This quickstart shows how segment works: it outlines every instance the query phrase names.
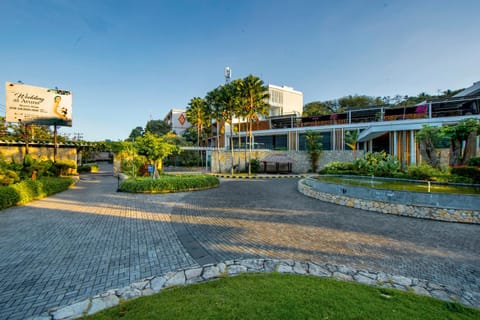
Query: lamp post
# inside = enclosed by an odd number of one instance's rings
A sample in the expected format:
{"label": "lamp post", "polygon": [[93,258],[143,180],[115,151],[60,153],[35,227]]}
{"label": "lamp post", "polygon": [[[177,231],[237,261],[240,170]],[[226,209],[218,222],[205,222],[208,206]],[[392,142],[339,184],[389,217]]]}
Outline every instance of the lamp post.
{"label": "lamp post", "polygon": [[[232,131],[233,123],[233,109],[231,109],[230,111],[229,109],[230,125],[230,139],[231,159],[231,175],[235,174],[234,173],[234,159],[233,140],[233,129]],[[225,78],[225,82],[227,86],[230,81],[231,77],[231,70],[229,67],[225,67],[224,72]],[[231,104],[228,108],[232,108]]]}

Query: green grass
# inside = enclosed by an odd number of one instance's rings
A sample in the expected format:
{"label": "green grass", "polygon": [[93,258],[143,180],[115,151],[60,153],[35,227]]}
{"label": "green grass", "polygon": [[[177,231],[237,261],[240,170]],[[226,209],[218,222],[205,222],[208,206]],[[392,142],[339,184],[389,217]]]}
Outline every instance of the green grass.
{"label": "green grass", "polygon": [[165,290],[158,294],[129,301],[86,318],[98,320],[109,319],[133,319],[137,320],[148,319],[317,319],[469,319],[480,319],[480,311],[466,307],[457,303],[450,303],[409,293],[322,278],[272,273],[274,274],[252,274],[236,276],[199,284]]}

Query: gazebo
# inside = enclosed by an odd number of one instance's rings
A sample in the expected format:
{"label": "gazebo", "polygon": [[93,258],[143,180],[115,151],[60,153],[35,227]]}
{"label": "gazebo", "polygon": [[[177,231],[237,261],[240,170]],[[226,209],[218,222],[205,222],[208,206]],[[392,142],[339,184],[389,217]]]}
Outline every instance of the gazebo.
{"label": "gazebo", "polygon": [[275,167],[276,173],[280,173],[281,165],[286,165],[287,169],[286,173],[291,173],[292,171],[292,164],[295,161],[286,155],[282,154],[270,154],[272,155],[268,155],[260,161],[263,163],[264,171],[264,173],[267,173],[267,170],[268,164],[275,164]]}

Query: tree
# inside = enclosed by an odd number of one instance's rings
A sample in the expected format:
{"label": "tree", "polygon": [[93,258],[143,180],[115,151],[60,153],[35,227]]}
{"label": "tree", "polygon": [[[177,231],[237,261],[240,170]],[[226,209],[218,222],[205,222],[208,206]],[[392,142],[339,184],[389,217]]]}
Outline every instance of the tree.
{"label": "tree", "polygon": [[[246,120],[247,120],[249,136],[249,163],[251,159],[251,155],[253,138],[253,122],[259,120],[259,116],[267,116],[269,112],[269,105],[267,101],[269,97],[268,88],[261,79],[253,75],[249,75],[240,82],[238,84],[240,104],[243,106],[243,114]],[[251,169],[249,165],[249,174],[251,174]]]}
{"label": "tree", "polygon": [[354,109],[363,108],[371,106],[379,105],[383,104],[383,100],[377,98],[364,95],[351,95],[340,98],[338,101],[340,107],[338,111],[343,112],[350,109]]}
{"label": "tree", "polygon": [[421,130],[418,131],[416,135],[416,139],[419,144],[419,150],[423,160],[429,165],[436,168],[440,168],[440,159],[437,151],[435,146],[438,144],[441,139],[441,133],[440,128],[424,125]]}
{"label": "tree", "polygon": [[471,118],[460,121],[457,125],[447,126],[442,128],[442,134],[450,140],[450,158],[449,163],[451,166],[466,165],[469,159],[476,155],[476,138],[480,133],[480,125],[477,119]]}
{"label": "tree", "polygon": [[132,129],[132,130],[127,140],[132,141],[134,141],[139,137],[143,136],[144,132],[144,129],[142,127],[138,126],[136,128]]}
{"label": "tree", "polygon": [[310,130],[306,132],[306,150],[309,157],[310,162],[311,166],[311,169],[313,173],[317,172],[318,164],[318,160],[320,157],[322,149],[322,144],[319,140],[320,136],[318,132],[312,131],[310,131]]}
{"label": "tree", "polygon": [[318,101],[316,101],[305,104],[303,108],[303,116],[328,115],[334,113],[333,107],[331,103]]}
{"label": "tree", "polygon": [[221,86],[208,92],[205,97],[205,101],[208,107],[209,113],[212,119],[214,119],[217,127],[216,134],[216,147],[219,148],[219,141],[220,127],[222,124],[223,117],[223,113],[225,109],[225,106],[222,100],[223,91],[221,93]]}
{"label": "tree", "polygon": [[168,156],[179,150],[179,147],[171,140],[175,135],[172,133],[167,134],[162,136],[158,136],[149,132],[146,132],[143,137],[138,138],[135,143],[136,149],[138,154],[145,156],[147,160],[151,163],[155,165],[155,167],[159,172],[163,171],[162,161]]}
{"label": "tree", "polygon": [[354,156],[354,158],[356,158],[357,142],[358,144],[359,134],[359,130],[354,130],[350,131],[346,131],[345,134],[345,144],[353,150]]}
{"label": "tree", "polygon": [[197,128],[197,146],[200,146],[200,140],[203,135],[204,126],[210,122],[210,114],[208,109],[208,105],[206,104],[205,100],[199,97],[195,97],[191,99],[191,100],[187,108],[186,113],[187,121],[193,125]]}
{"label": "tree", "polygon": [[164,135],[171,131],[170,125],[166,122],[162,120],[149,120],[146,125],[145,128],[145,132],[149,132],[157,135],[160,136]]}

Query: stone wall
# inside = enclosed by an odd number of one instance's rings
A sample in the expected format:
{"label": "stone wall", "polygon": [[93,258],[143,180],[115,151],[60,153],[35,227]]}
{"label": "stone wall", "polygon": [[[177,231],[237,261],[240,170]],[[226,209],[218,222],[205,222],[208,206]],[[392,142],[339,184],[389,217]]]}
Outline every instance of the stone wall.
{"label": "stone wall", "polygon": [[[17,163],[21,163],[25,155],[25,145],[21,144],[16,144],[12,145],[0,145],[0,157],[6,161],[14,161]],[[54,153],[54,149],[53,145],[41,146],[37,146],[29,146],[29,153],[33,158],[41,161],[49,159],[53,161]],[[56,160],[63,161],[71,161],[77,164],[77,149],[74,147],[59,147],[57,150],[57,155]]]}
{"label": "stone wall", "polygon": [[[250,158],[261,160],[271,154],[282,154],[286,155],[294,160],[292,167],[292,173],[305,173],[309,172],[311,168],[308,155],[305,151],[284,151],[262,150],[253,150]],[[230,173],[232,163],[230,151],[212,151],[211,168],[212,173]],[[331,162],[350,162],[354,160],[353,151],[323,151],[319,160],[318,167],[320,169],[327,164]],[[238,151],[234,151],[234,165],[238,168],[237,171],[245,171],[245,159],[249,160],[249,153],[242,150]],[[357,151],[357,157],[363,157],[363,151]],[[281,170],[286,170],[283,166]],[[269,169],[270,172],[273,169]]]}
{"label": "stone wall", "polygon": [[372,211],[391,214],[436,220],[444,221],[476,224],[480,224],[480,208],[476,209],[469,209],[449,208],[442,206],[413,205],[412,201],[403,203],[397,203],[377,200],[367,199],[344,195],[349,193],[345,186],[341,186],[342,192],[337,193],[333,192],[326,192],[306,183],[306,179],[303,179],[298,182],[298,191],[307,196],[323,201],[356,208]]}

